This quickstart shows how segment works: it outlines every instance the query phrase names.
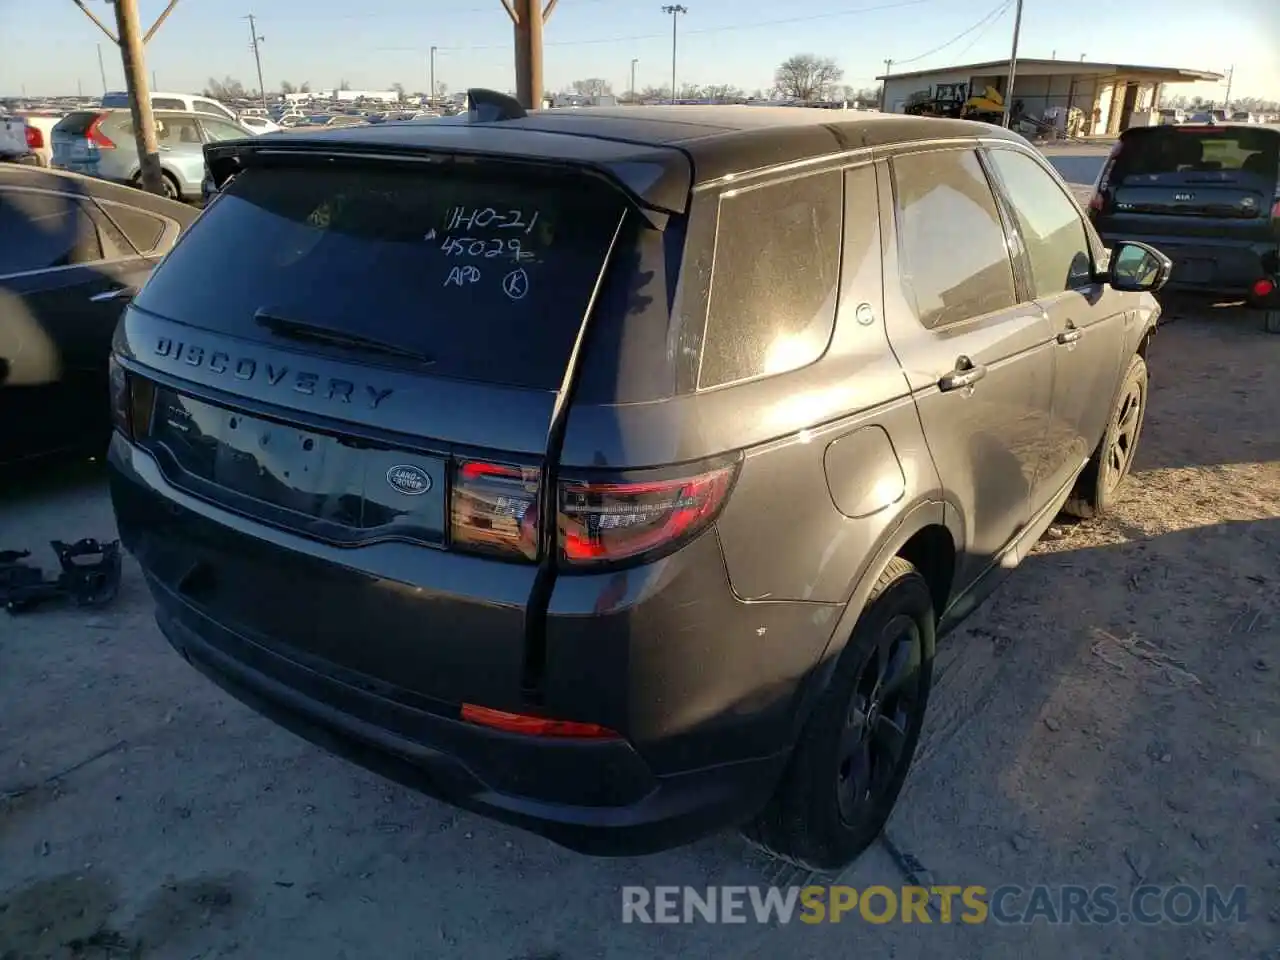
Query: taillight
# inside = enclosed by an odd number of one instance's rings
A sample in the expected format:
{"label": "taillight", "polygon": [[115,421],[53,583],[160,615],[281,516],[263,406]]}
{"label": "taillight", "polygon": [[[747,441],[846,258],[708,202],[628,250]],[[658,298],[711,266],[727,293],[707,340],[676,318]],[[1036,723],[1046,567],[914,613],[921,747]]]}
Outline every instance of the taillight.
{"label": "taillight", "polygon": [[587,739],[619,739],[620,735],[611,729],[592,723],[558,720],[529,715],[511,713],[464,702],[461,706],[461,718],[465,721],[505,732],[533,736]]}
{"label": "taillight", "polygon": [[136,377],[121,366],[113,354],[109,359],[109,378],[111,413],[114,427],[130,440],[144,436],[149,432],[154,396],[154,384],[144,378]]}
{"label": "taillight", "polygon": [[1252,292],[1254,296],[1259,299],[1263,299],[1270,296],[1276,289],[1276,283],[1269,278],[1260,278],[1252,285]]}
{"label": "taillight", "polygon": [[456,466],[453,479],[451,508],[453,545],[464,549],[514,558],[536,559],[538,550],[538,509],[539,472],[536,468],[506,465],[477,461],[463,461]]}
{"label": "taillight", "polygon": [[1123,142],[1121,141],[1114,144],[1100,172],[1088,205],[1088,210],[1091,216],[1105,212],[1107,201],[1107,194],[1110,184],[1110,178],[1117,160],[1122,152]]}
{"label": "taillight", "polygon": [[560,564],[569,567],[591,566],[671,552],[703,531],[715,518],[727,498],[738,468],[735,463],[688,477],[632,482],[589,482],[569,480],[560,481],[557,522]]}
{"label": "taillight", "polygon": [[97,116],[89,125],[86,129],[85,134],[86,139],[98,147],[98,149],[115,149],[116,146],[113,141],[104,134],[101,129],[101,123],[104,116]]}
{"label": "taillight", "polygon": [[25,129],[26,137],[26,142],[29,149],[34,150],[40,149],[44,147],[44,141],[43,132],[37,127],[27,124]]}

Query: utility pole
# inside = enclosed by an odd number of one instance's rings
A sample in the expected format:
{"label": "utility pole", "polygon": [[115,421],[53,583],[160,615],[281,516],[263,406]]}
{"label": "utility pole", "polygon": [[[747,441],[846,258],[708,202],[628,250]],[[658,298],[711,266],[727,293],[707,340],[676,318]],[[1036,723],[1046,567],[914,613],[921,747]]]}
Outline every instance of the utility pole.
{"label": "utility pole", "polygon": [[265,38],[257,34],[255,18],[253,13],[245,16],[249,23],[251,35],[251,48],[254,55],[259,83],[259,91],[262,107],[266,109],[267,101],[261,65],[259,45]]}
{"label": "utility pole", "polygon": [[[171,0],[145,33],[141,32],[137,0],[108,0],[115,7],[116,31],[112,32],[86,5],[86,0],[71,0],[120,51],[140,167],[139,179],[143,189],[158,195],[165,195],[165,183],[159,160],[155,124],[146,76],[144,48],[177,4],[179,0]],[[99,44],[98,51],[103,87],[106,93],[106,78]]]}
{"label": "utility pole", "polygon": [[158,89],[158,83],[156,79],[156,74],[154,70],[152,70],[151,75],[151,88],[154,92],[154,90]]}
{"label": "utility pole", "polygon": [[678,32],[677,28],[679,16],[683,14],[687,14],[688,10],[685,6],[677,4],[663,6],[662,11],[672,17],[672,66],[671,89],[671,100],[672,104],[676,103],[677,97],[677,42]]}
{"label": "utility pole", "polygon": [[1225,110],[1229,110],[1231,101],[1231,91],[1233,83],[1235,65],[1232,65],[1226,72],[1227,79],[1226,88],[1225,101],[1223,106]]}
{"label": "utility pole", "polygon": [[639,61],[638,58],[632,58],[630,62],[630,100],[633,106],[636,100],[636,67]]}
{"label": "utility pole", "polygon": [[1004,106],[1002,118],[1002,125],[1007,128],[1010,126],[1011,110],[1016,76],[1017,60],[1023,4],[1023,0],[1017,0],[1015,10],[1015,21],[1007,84],[1004,99]]}
{"label": "utility pole", "polygon": [[429,104],[434,104],[437,96],[436,89],[436,61],[437,47],[432,45],[430,49],[429,66],[429,87],[428,96]]}
{"label": "utility pole", "polygon": [[879,108],[880,112],[885,112],[887,103],[887,85],[891,72],[892,66],[894,62],[892,58],[888,58],[884,61],[885,67],[885,75],[881,86],[880,103]]}
{"label": "utility pole", "polygon": [[538,109],[542,106],[543,83],[543,28],[559,0],[546,0],[545,7],[540,0],[500,0],[514,24],[515,66],[517,99],[525,109]]}

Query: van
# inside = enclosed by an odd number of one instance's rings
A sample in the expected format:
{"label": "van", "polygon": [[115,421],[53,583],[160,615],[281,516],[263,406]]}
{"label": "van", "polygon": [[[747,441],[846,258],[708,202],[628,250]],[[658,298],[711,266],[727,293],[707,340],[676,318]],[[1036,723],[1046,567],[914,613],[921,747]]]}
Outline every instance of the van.
{"label": "van", "polygon": [[[198,113],[232,121],[238,120],[235,112],[216,100],[203,96],[175,93],[165,93],[155,92],[151,94],[152,110],[168,110]],[[103,96],[101,105],[105,108],[128,108],[130,104],[127,92],[108,92]]]}

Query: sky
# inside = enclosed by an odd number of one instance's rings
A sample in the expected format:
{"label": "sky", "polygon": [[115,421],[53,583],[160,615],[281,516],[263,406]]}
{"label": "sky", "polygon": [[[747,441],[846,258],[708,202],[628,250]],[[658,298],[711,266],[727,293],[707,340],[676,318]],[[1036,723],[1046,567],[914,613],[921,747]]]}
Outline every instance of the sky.
{"label": "sky", "polygon": [[[431,46],[437,47],[435,78],[456,92],[472,85],[506,90],[514,87],[512,28],[499,0],[240,0],[181,0],[147,47],[147,65],[161,91],[198,92],[213,77],[233,76],[249,88],[258,87],[246,14],[256,16],[265,87],[309,81],[316,90],[347,81],[353,89],[381,90],[398,81],[411,91],[427,89]],[[776,65],[795,53],[810,53],[836,60],[851,87],[871,87],[890,57],[897,72],[1008,58],[1013,30],[1012,0],[789,0],[784,4],[750,4],[736,0],[684,0],[689,12],[678,17],[677,83],[730,84],[751,91],[769,88]],[[1223,73],[1234,64],[1233,95],[1280,99],[1280,3],[1275,0],[1163,0],[1159,3],[1025,0],[1019,52],[1022,56],[1173,66]],[[592,76],[607,79],[618,93],[628,90],[632,59],[636,59],[636,88],[670,84],[672,17],[663,13],[661,0],[560,0],[546,26],[544,80],[548,92]],[[71,0],[0,0],[0,96],[101,93],[97,46],[101,47],[108,88],[124,89],[119,54]],[[1169,87],[1169,92],[1221,100],[1226,89],[1211,83]],[[143,22],[149,25],[164,8],[166,0],[139,0]],[[84,0],[110,26],[114,12],[105,0]]]}

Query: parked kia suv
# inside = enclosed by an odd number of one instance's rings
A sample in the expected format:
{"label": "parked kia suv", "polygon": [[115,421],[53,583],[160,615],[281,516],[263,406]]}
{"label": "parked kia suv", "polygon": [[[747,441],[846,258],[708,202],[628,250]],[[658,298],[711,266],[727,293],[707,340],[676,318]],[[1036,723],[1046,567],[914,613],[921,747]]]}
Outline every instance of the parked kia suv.
{"label": "parked kia suv", "polygon": [[1255,125],[1210,123],[1204,124],[1134,128],[1123,132],[1098,179],[1088,212],[1105,243],[1135,239],[1155,245],[1175,261],[1171,283],[1175,288],[1239,297],[1261,312],[1264,326],[1270,332],[1280,332],[1280,130]]}
{"label": "parked kia suv", "polygon": [[1063,506],[1086,516],[1106,507],[1131,466],[1147,398],[1146,354],[1169,261],[1143,244],[1120,244],[1108,255],[1064,184],[1020,136],[975,122],[786,108],[640,107],[525,113],[492,97],[466,122],[372,126],[211,145],[205,153],[217,195],[123,315],[115,341],[112,494],[122,536],[145,570],[163,633],[193,665],[279,723],[388,776],[587,853],[656,851],[735,824],[765,846],[816,868],[846,864],[879,833],[907,774],[928,700],[935,643],[1024,555]]}

